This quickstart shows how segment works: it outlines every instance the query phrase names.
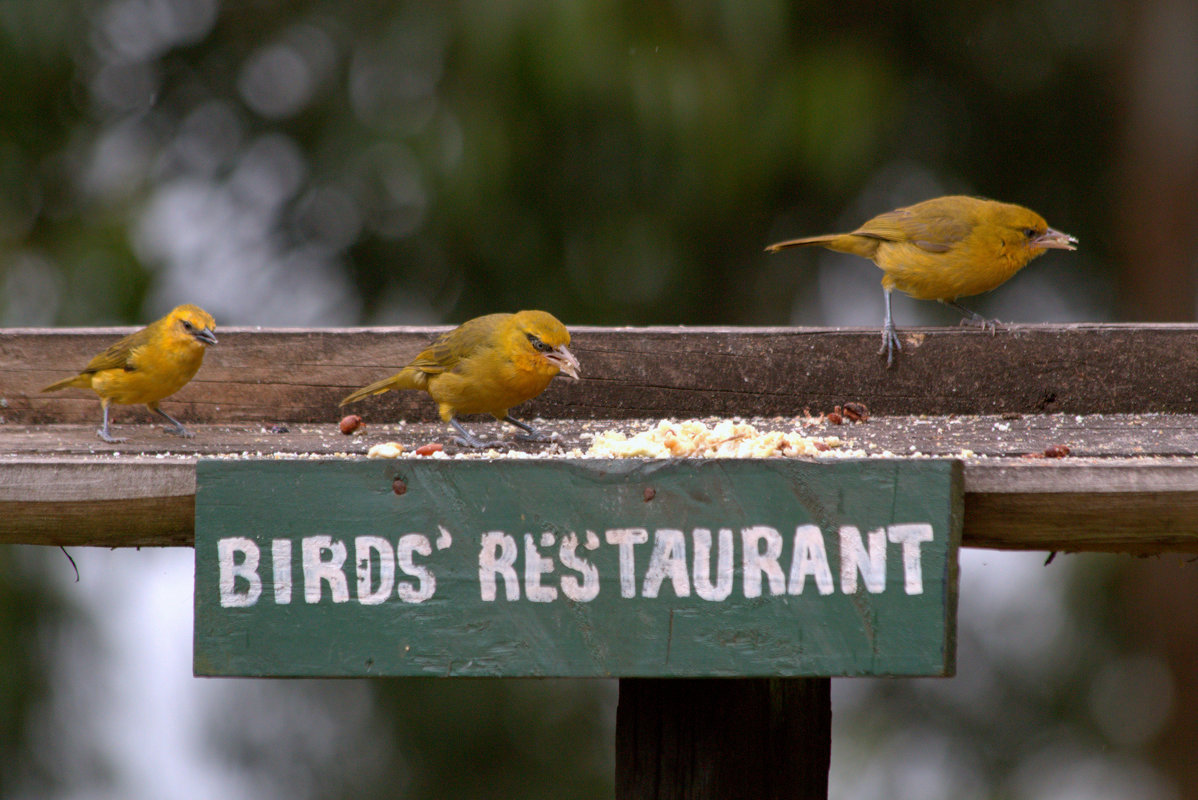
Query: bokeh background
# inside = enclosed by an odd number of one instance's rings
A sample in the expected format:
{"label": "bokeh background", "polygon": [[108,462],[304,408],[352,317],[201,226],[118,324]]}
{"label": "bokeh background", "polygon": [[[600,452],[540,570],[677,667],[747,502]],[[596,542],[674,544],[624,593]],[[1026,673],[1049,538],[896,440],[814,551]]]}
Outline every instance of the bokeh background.
{"label": "bokeh background", "polygon": [[[881,210],[956,191],[1027,204],[1082,241],[1077,253],[1051,253],[972,307],[1012,321],[1193,320],[1198,296],[1198,6],[1191,0],[1063,0],[840,2],[610,0],[390,2],[240,0],[0,0],[0,327],[146,323],[181,301],[205,306],[223,326],[454,323],[490,311],[545,307],[570,324],[879,325],[882,309],[877,270],[867,262],[821,251],[761,252],[771,240],[848,229]],[[0,547],[0,798],[586,798],[611,796],[616,685],[609,681],[203,681],[190,677],[191,552],[77,550],[80,583],[58,551]],[[1198,566],[1177,558],[1064,557],[967,551],[963,557],[959,675],[951,680],[835,680],[833,798],[1182,798],[1198,796]],[[895,296],[898,325],[955,323],[953,312]]]}

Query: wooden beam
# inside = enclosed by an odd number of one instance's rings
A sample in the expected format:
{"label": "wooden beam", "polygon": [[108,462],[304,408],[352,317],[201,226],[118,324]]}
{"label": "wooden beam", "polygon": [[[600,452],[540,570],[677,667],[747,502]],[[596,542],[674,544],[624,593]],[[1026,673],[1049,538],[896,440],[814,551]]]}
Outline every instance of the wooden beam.
{"label": "wooden beam", "polygon": [[194,462],[183,458],[135,463],[93,463],[89,466],[72,459],[50,458],[44,460],[0,463],[0,543],[133,547],[152,546],[191,546],[194,540],[195,474]]}
{"label": "wooden beam", "polygon": [[[965,503],[963,546],[999,549],[1146,553],[1198,551],[1198,463],[1124,459],[1095,463],[1039,460],[1011,464],[977,460],[965,461]],[[193,538],[194,459],[181,456],[166,458],[136,458],[120,463],[57,458],[0,462],[0,543],[118,547],[191,546]]]}
{"label": "wooden beam", "polygon": [[[1078,324],[1072,325],[1011,325],[994,334],[963,328],[900,329],[905,350],[892,370],[878,356],[879,333],[873,329],[762,328],[574,328],[574,349],[582,364],[583,381],[558,380],[528,408],[531,413],[549,418],[608,419],[662,416],[793,415],[850,400],[865,402],[875,414],[1071,413],[1198,413],[1198,362],[1177,355],[1198,350],[1198,324],[1149,325]],[[308,330],[220,329],[220,344],[211,348],[198,377],[167,404],[189,421],[218,423],[325,421],[338,412],[337,402],[353,389],[395,371],[445,327]],[[92,356],[131,328],[57,330],[9,329],[0,331],[0,395],[8,402],[0,413],[13,424],[95,423],[95,400],[77,389],[42,396],[40,388],[81,368]],[[370,408],[391,418],[435,420],[432,404],[411,391],[372,397]]]}
{"label": "wooden beam", "polygon": [[[563,438],[559,452],[588,446],[588,436],[609,428],[641,428],[661,417],[746,416],[765,427],[799,427],[814,436],[836,435],[871,456],[889,453],[965,457],[965,545],[996,548],[1147,552],[1198,549],[1198,366],[1176,356],[1198,347],[1198,325],[1037,325],[1011,327],[994,335],[966,329],[907,329],[902,359],[889,371],[876,356],[878,333],[871,330],[791,328],[575,328],[574,348],[583,364],[584,381],[555,380],[543,396],[515,411],[521,418],[540,416]],[[0,542],[110,546],[187,545],[191,543],[195,459],[201,456],[315,457],[362,454],[370,443],[395,438],[412,445],[448,439],[429,398],[414,392],[394,392],[362,402],[352,409],[368,420],[364,436],[340,436],[338,402],[349,390],[395,370],[444,327],[307,330],[223,329],[197,379],[164,405],[198,432],[193,441],[165,435],[140,408],[116,407],[113,422],[126,444],[108,445],[95,437],[99,405],[90,393],[74,390],[43,396],[38,389],[70,372],[128,329],[0,330]],[[803,419],[850,400],[866,403],[874,416],[865,424],[832,426],[825,419]],[[1072,451],[1066,460],[1042,458],[1045,448],[1064,444]],[[504,435],[500,426],[467,422],[490,435]]]}

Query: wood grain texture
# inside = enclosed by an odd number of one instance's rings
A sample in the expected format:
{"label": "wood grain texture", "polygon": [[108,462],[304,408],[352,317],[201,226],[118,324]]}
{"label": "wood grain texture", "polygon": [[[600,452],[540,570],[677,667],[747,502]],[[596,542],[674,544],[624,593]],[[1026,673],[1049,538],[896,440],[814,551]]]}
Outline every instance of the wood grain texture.
{"label": "wood grain texture", "polygon": [[[993,335],[969,329],[905,329],[903,358],[888,372],[876,356],[877,331],[799,328],[575,328],[574,348],[582,362],[584,381],[555,380],[542,397],[515,410],[520,418],[546,417],[546,427],[563,435],[562,449],[587,445],[586,435],[609,428],[642,424],[636,418],[736,415],[765,418],[766,425],[791,424],[806,409],[818,414],[850,399],[866,403],[874,415],[866,425],[829,426],[825,420],[800,426],[813,435],[837,435],[866,452],[952,456],[975,452],[965,463],[965,545],[1011,549],[1097,550],[1119,552],[1198,551],[1198,363],[1177,356],[1198,347],[1198,325],[1017,325]],[[362,454],[370,443],[394,438],[411,445],[448,439],[429,398],[414,392],[393,392],[359,403],[352,410],[367,419],[366,435],[350,438],[337,434],[338,400],[349,391],[398,368],[445,327],[318,330],[222,329],[196,380],[163,405],[198,432],[193,441],[165,435],[142,408],[115,407],[114,430],[131,441],[111,446],[94,437],[100,411],[95,397],[81,390],[40,396],[37,389],[81,367],[94,353],[132,329],[0,330],[0,542],[56,543],[64,536],[102,546],[190,543],[191,529],[149,512],[136,537],[86,507],[118,498],[187,502],[198,455]],[[37,503],[80,503],[66,533]],[[467,424],[485,436],[508,436],[504,426],[468,419]],[[66,458],[59,472],[28,472],[27,463]],[[1067,444],[1073,455],[1063,460],[1038,458],[1048,445]],[[274,422],[291,426],[287,435],[268,432]],[[113,463],[126,463],[124,478]]]}
{"label": "wood grain texture", "polygon": [[[523,407],[522,413],[554,418],[621,418],[655,416],[790,415],[851,400],[866,402],[875,414],[1076,413],[1198,413],[1198,362],[1176,356],[1198,349],[1198,325],[1012,325],[994,334],[963,328],[899,329],[905,348],[894,369],[887,370],[877,354],[879,335],[875,329],[765,328],[573,328],[573,349],[581,361],[583,381],[555,380],[545,394]],[[197,378],[165,404],[186,422],[328,421],[340,413],[336,403],[353,389],[394,372],[446,327],[300,330],[221,328],[219,345],[212,347]],[[96,399],[81,391],[41,396],[42,387],[81,368],[91,356],[132,328],[56,330],[12,329],[0,331],[0,395],[8,404],[0,411],[11,423],[92,423],[99,417]],[[434,405],[416,392],[393,392],[355,405],[388,419],[434,420]]]}
{"label": "wood grain texture", "polygon": [[622,800],[823,800],[827,797],[831,742],[830,678],[761,679],[624,679],[620,680],[616,733],[616,798]]}
{"label": "wood grain texture", "polygon": [[126,500],[58,501],[49,502],[19,501],[0,502],[0,543],[118,547],[193,546],[194,540],[195,496],[148,497]]}
{"label": "wood grain texture", "polygon": [[[1137,458],[1095,463],[1038,460],[1009,463],[981,460],[964,462],[965,501],[962,546],[998,549],[1147,553],[1198,552],[1198,465],[1189,460],[1165,462]],[[122,465],[128,480],[139,486],[136,497],[120,500],[102,483],[111,462],[64,460],[65,480],[78,473],[77,485],[50,480],[35,486],[9,479],[14,473],[51,475],[28,470],[29,462],[0,459],[0,544],[80,544],[109,547],[136,546],[192,546],[194,534],[194,461],[188,461],[180,468],[159,459],[141,458]],[[191,493],[180,495],[175,493],[181,480],[191,480]],[[100,483],[93,496],[80,487]]]}

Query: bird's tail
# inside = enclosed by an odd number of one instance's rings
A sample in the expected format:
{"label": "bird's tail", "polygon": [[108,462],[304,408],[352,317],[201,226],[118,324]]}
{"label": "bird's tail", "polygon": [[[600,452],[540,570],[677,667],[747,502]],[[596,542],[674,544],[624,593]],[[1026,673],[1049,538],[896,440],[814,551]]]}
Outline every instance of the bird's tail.
{"label": "bird's tail", "polygon": [[343,399],[339,405],[343,406],[363,399],[369,396],[383,393],[390,390],[415,389],[423,389],[427,381],[427,376],[418,370],[407,368],[395,375],[382,379],[355,391]]}
{"label": "bird's tail", "polygon": [[54,383],[40,390],[42,393],[56,391],[68,388],[91,388],[91,375],[83,373]]}
{"label": "bird's tail", "polygon": [[842,236],[838,234],[825,235],[806,237],[788,240],[772,244],[766,247],[766,251],[771,253],[793,247],[811,245],[829,246],[837,239]]}

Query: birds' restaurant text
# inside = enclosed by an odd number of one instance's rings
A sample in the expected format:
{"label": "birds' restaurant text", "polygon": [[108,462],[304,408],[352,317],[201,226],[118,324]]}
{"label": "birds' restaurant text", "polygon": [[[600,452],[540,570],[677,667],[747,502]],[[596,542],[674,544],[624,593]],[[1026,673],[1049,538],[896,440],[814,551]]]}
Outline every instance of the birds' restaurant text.
{"label": "birds' restaurant text", "polygon": [[[817,525],[799,525],[791,537],[766,525],[716,529],[694,528],[689,534],[677,529],[611,528],[600,535],[593,531],[512,535],[499,530],[482,533],[477,540],[477,585],[481,601],[588,602],[616,586],[600,580],[600,568],[607,564],[621,598],[657,598],[667,583],[675,596],[722,602],[735,591],[746,597],[802,594],[809,586],[823,596],[837,591],[829,551],[838,556],[839,590],[844,594],[881,593],[899,581],[887,582],[888,565],[901,566],[902,590],[907,595],[923,594],[921,544],[933,541],[933,527],[926,523],[891,524],[862,534],[856,526],[844,525],[827,538]],[[276,538],[269,541],[269,582],[264,579],[263,546],[247,537],[228,537],[217,540],[221,607],[253,607],[267,590],[277,605],[291,604],[297,554],[303,602],[316,605],[326,596],[334,603],[381,604],[395,598],[404,603],[422,603],[436,596],[440,569],[474,572],[474,561],[439,564],[441,552],[452,548],[453,536],[443,526],[436,537],[412,532],[392,540],[372,534],[345,540],[321,534],[300,539]],[[352,567],[346,567],[352,546]]]}

